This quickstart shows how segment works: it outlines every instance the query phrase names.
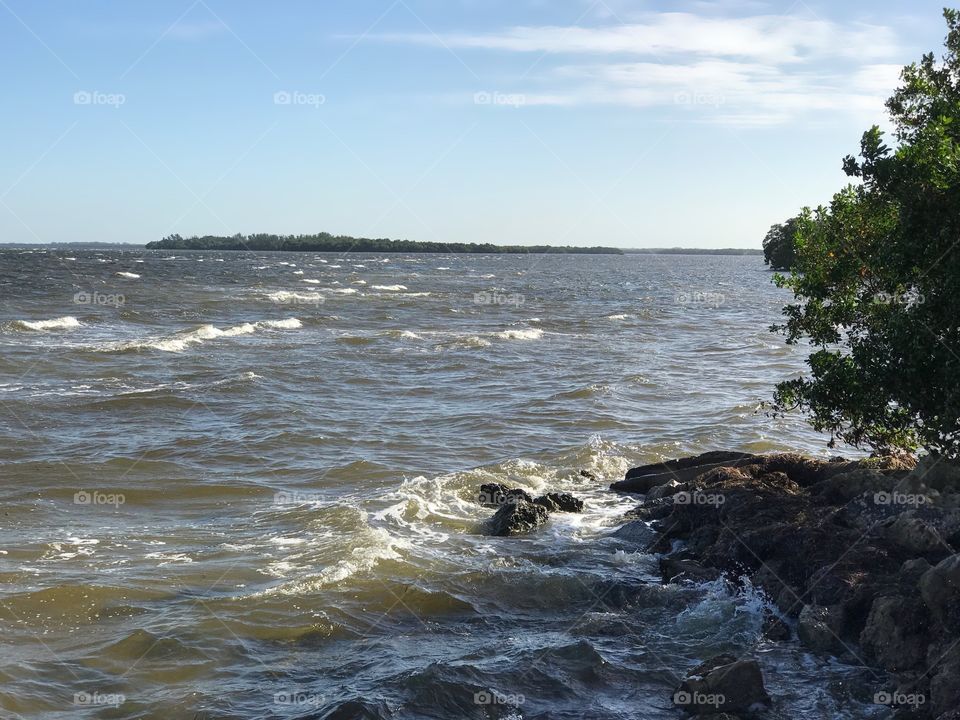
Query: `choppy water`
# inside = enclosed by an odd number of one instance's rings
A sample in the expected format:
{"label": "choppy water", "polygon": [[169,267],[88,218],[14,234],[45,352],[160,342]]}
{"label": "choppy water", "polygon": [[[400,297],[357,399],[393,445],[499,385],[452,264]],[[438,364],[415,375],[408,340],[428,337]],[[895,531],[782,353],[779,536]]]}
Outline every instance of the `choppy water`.
{"label": "choppy water", "polygon": [[[0,716],[28,718],[679,718],[669,699],[679,677],[693,664],[722,650],[759,656],[776,704],[769,717],[869,717],[870,673],[816,660],[795,648],[759,642],[761,597],[721,586],[659,585],[655,558],[609,533],[634,502],[604,490],[632,464],[719,448],[765,451],[790,448],[824,454],[824,441],[798,421],[773,421],[753,411],[775,381],[803,368],[802,352],[767,332],[785,299],[757,257],[354,255],[0,250],[0,458],[2,464]],[[526,538],[492,539],[477,532],[489,512],[473,502],[480,483],[573,491],[587,501],[584,515],[554,515],[544,531]],[[483,703],[494,690],[511,703]],[[580,468],[598,474],[599,483],[578,475]]]}

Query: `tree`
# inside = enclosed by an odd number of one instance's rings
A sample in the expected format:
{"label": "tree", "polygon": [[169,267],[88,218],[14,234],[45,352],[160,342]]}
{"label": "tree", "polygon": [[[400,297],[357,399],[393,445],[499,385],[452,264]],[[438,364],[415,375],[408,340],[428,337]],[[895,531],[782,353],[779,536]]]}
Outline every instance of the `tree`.
{"label": "tree", "polygon": [[948,32],[944,57],[938,62],[931,53],[902,71],[902,85],[886,103],[897,144],[892,150],[876,125],[863,135],[859,157],[844,158],[845,173],[858,181],[837,192],[829,206],[801,212],[796,229],[796,260],[790,277],[777,276],[778,284],[793,290],[796,302],[785,307],[786,324],[773,328],[785,333],[788,344],[808,339],[815,349],[808,359],[809,375],[778,384],[773,405],[778,413],[795,407],[809,412],[812,426],[856,446],[884,451],[922,448],[954,458],[960,456],[960,13],[945,9]]}
{"label": "tree", "polygon": [[775,270],[788,270],[792,267],[795,257],[794,240],[798,218],[794,217],[780,224],[774,224],[767,233],[763,241],[764,262]]}

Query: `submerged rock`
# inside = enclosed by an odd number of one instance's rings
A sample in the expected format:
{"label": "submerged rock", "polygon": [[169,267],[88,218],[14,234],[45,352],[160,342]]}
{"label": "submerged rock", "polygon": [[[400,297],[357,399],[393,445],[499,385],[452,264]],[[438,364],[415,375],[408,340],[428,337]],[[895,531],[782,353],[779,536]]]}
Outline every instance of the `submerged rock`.
{"label": "submerged rock", "polygon": [[549,511],[560,512],[581,512],[584,505],[583,501],[568,493],[563,493],[551,492],[535,498],[532,502],[543,507]]}
{"label": "submerged rock", "polygon": [[521,500],[517,502],[510,502],[503,504],[486,525],[487,533],[496,536],[507,536],[525,533],[535,529],[544,524],[548,518],[548,511],[540,505]]}
{"label": "submerged rock", "polygon": [[722,575],[718,569],[705,567],[695,560],[687,559],[661,558],[659,562],[660,573],[664,582],[668,583],[686,580],[697,582],[706,582],[715,580]]}
{"label": "submerged rock", "polygon": [[765,689],[761,670],[756,660],[748,659],[737,660],[730,655],[719,655],[694,668],[680,685],[673,697],[674,704],[692,714],[699,715],[713,715],[746,711],[759,704],[768,704],[770,699]]}

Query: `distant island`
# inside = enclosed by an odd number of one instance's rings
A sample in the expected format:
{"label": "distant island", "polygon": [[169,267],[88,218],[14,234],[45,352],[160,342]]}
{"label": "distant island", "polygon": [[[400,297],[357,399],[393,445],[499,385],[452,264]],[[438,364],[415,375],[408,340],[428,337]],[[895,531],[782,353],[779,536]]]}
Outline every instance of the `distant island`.
{"label": "distant island", "polygon": [[726,255],[743,256],[763,255],[763,249],[745,248],[690,248],[674,247],[672,248],[651,248],[629,249],[623,250],[627,254],[657,254],[680,255]]}
{"label": "distant island", "polygon": [[534,246],[428,242],[420,241],[362,238],[324,233],[309,235],[284,235],[262,234],[223,236],[209,236],[184,238],[175,234],[147,244],[146,249],[183,250],[296,251],[331,252],[420,253],[513,253],[517,254],[536,253],[567,254],[625,254],[623,249],[608,247],[585,247],[540,245]]}

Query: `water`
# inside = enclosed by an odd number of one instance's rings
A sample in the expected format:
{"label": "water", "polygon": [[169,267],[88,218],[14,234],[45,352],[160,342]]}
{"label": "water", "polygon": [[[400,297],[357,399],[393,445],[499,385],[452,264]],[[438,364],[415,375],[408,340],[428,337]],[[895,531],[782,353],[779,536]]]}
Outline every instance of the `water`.
{"label": "water", "polygon": [[[825,455],[824,440],[797,419],[773,421],[754,410],[776,381],[803,370],[803,352],[768,332],[785,299],[757,257],[356,255],[8,250],[0,251],[0,455],[2,466],[0,716],[46,718],[679,718],[669,699],[680,676],[697,661],[723,651],[760,657],[776,704],[769,717],[867,717],[872,674],[758,640],[763,600],[748,587],[659,585],[655,557],[609,535],[635,501],[604,490],[631,465],[719,448],[765,451],[795,449]],[[473,501],[480,483],[575,492],[587,502],[583,515],[553,515],[544,531],[526,538],[492,539],[477,531],[490,512]]]}

